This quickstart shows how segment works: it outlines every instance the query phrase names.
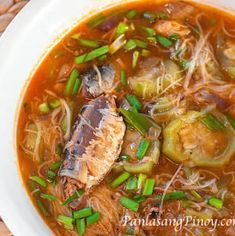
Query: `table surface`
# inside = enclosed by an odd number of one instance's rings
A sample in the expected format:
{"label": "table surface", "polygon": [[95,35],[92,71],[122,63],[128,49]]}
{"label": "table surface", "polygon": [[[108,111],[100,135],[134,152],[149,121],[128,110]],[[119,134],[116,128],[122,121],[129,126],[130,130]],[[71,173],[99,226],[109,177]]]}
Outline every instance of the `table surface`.
{"label": "table surface", "polygon": [[[14,18],[21,9],[27,4],[29,0],[0,0],[0,37],[8,25]],[[10,236],[12,235],[0,217],[0,236]]]}

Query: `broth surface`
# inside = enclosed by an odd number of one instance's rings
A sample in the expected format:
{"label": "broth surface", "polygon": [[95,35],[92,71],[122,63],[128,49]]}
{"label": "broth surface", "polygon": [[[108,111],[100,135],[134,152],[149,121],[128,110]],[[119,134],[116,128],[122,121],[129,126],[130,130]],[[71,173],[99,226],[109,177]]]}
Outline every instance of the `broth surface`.
{"label": "broth surface", "polygon": [[[235,38],[234,17],[211,8],[178,1],[170,1],[166,3],[157,3],[151,0],[124,5],[101,13],[89,20],[80,24],[57,44],[40,65],[32,78],[25,95],[18,122],[18,158],[21,174],[27,191],[35,206],[55,235],[82,235],[83,223],[86,229],[84,235],[216,235],[235,236],[235,226],[230,222],[228,226],[218,225],[214,230],[212,224],[193,227],[192,222],[176,232],[173,225],[164,226],[136,225],[131,219],[182,219],[189,216],[195,219],[220,221],[235,218],[235,184],[234,179],[235,157]],[[100,135],[99,139],[92,149],[98,152],[89,160],[88,149],[92,142]],[[75,216],[77,211],[88,207],[85,217]],[[106,105],[99,104],[101,108],[94,108],[103,98]],[[99,220],[93,222],[89,217],[98,215]],[[104,125],[96,124],[99,114]],[[126,225],[122,225],[124,219],[130,219]],[[82,168],[85,161],[87,175]]]}

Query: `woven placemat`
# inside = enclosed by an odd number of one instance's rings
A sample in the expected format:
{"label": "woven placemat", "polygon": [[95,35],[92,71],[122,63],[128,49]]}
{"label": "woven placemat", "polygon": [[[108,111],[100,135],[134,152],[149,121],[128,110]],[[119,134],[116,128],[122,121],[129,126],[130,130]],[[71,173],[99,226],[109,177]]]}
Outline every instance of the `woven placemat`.
{"label": "woven placemat", "polygon": [[[22,8],[27,4],[29,0],[0,0],[0,37],[8,25]],[[0,217],[0,236],[10,236],[12,235]],[[1,213],[1,208],[0,211]]]}

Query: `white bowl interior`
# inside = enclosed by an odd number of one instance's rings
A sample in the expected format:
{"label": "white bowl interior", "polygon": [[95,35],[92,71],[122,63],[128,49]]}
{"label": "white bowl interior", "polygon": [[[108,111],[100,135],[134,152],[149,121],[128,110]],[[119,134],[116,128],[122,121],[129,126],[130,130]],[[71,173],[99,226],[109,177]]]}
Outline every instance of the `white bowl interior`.
{"label": "white bowl interior", "polygon": [[[18,105],[22,94],[22,90],[33,69],[46,50],[66,29],[70,29],[78,20],[112,3],[117,4],[128,1],[122,0],[88,0],[84,1],[72,0],[39,0],[32,0],[26,7],[16,18],[11,24],[0,40],[0,63],[1,67],[0,74],[1,81],[0,88],[0,102],[1,114],[0,131],[1,137],[0,148],[1,152],[0,157],[0,187],[1,191],[0,198],[0,214],[4,219],[14,235],[19,236],[33,235],[36,236],[47,236],[52,234],[30,202],[28,197],[22,185],[21,180],[18,174],[17,163],[17,159],[15,149],[15,115],[18,111]],[[224,8],[228,10],[235,9],[235,4],[234,0],[197,0],[197,2],[205,3]]]}

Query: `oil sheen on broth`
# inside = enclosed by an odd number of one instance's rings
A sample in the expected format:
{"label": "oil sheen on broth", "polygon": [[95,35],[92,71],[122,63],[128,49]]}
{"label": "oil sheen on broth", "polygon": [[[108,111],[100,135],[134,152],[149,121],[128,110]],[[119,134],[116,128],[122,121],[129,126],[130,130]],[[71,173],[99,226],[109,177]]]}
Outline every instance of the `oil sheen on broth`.
{"label": "oil sheen on broth", "polygon": [[[78,26],[58,43],[39,66],[31,81],[24,98],[18,123],[18,152],[21,174],[27,190],[34,204],[55,235],[175,235],[174,226],[134,225],[130,222],[123,227],[120,223],[124,217],[158,219],[180,219],[189,216],[199,219],[233,219],[235,215],[235,184],[234,179],[235,159],[235,110],[234,106],[235,94],[235,18],[217,10],[180,1],[158,3],[150,1],[144,1],[125,5],[101,13]],[[183,226],[177,235],[222,235],[235,236],[235,226],[217,227],[211,232],[212,225],[193,227],[189,224]]]}

